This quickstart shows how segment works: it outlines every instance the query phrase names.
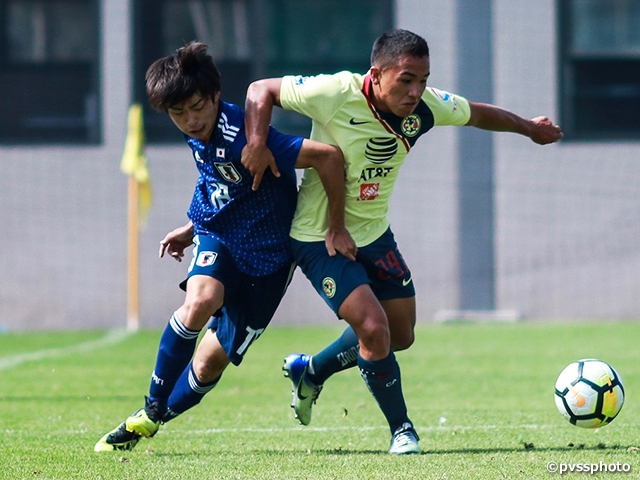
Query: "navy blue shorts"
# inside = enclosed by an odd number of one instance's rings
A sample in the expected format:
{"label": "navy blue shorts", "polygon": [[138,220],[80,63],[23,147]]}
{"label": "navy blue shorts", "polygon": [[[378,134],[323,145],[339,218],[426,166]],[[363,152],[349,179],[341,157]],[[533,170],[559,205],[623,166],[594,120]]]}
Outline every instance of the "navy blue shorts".
{"label": "navy blue shorts", "polygon": [[222,308],[214,315],[208,327],[215,331],[218,339],[227,355],[234,365],[239,365],[249,347],[264,331],[272,319],[291,280],[295,265],[288,266],[272,274],[259,277],[248,275],[238,269],[227,247],[215,238],[196,234],[194,242],[193,258],[189,267],[187,279],[179,285],[184,291],[188,278],[195,275],[206,275],[218,280],[225,286],[225,294]]}
{"label": "navy blue shorts", "polygon": [[378,300],[385,300],[415,296],[415,290],[411,277],[411,273],[399,251],[392,232],[389,228],[385,233],[369,245],[359,248],[355,262],[339,254],[331,258],[327,252],[324,242],[302,242],[292,239],[292,243],[295,260],[320,295],[336,314],[344,300],[358,285],[369,284]]}

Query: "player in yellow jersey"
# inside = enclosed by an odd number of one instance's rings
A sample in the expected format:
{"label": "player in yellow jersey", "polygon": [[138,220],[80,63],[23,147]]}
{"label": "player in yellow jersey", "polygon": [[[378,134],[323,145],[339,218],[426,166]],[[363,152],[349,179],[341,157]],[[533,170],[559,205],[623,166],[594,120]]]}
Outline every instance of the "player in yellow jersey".
{"label": "player in yellow jersey", "polygon": [[337,315],[349,324],[342,336],[316,355],[291,354],[287,357],[283,368],[293,384],[293,405],[299,422],[307,426],[311,419],[311,409],[325,382],[332,374],[357,365],[366,384],[388,421],[392,436],[389,452],[393,454],[419,453],[419,437],[408,416],[401,385],[400,370],[393,352],[411,347],[416,319],[415,294],[411,274],[395,242],[387,216],[390,198],[401,164],[418,138],[433,127],[442,125],[471,126],[487,130],[519,133],[542,145],[562,139],[561,129],[545,117],[525,119],[496,106],[471,102],[460,96],[426,86],[430,70],[428,44],[422,37],[405,30],[392,30],[379,37],[373,45],[370,70],[364,75],[347,72],[309,77],[288,76],[257,81],[250,86],[247,94],[245,123],[248,142],[243,153],[243,163],[254,176],[254,188],[258,188],[263,173],[268,167],[277,175],[277,169],[265,142],[273,105],[306,115],[312,119],[311,138],[339,146],[345,155],[346,187],[345,224],[357,247],[356,251],[345,236],[336,243],[339,255],[329,256],[324,246],[328,225],[327,198],[317,174],[312,169],[304,172],[291,234],[296,261],[315,288]]}

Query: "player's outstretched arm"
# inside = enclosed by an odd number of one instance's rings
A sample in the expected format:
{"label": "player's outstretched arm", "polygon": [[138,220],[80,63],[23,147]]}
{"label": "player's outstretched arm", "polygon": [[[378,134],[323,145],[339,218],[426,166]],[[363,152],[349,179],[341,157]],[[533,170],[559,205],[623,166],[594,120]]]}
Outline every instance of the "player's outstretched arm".
{"label": "player's outstretched arm", "polygon": [[172,257],[181,262],[184,255],[184,249],[188,247],[193,243],[194,229],[193,223],[190,221],[189,223],[170,232],[160,241],[159,255],[160,259],[164,256],[165,252]]}
{"label": "player's outstretched arm", "polygon": [[264,173],[268,167],[276,177],[280,176],[275,160],[267,145],[268,132],[274,105],[280,106],[280,78],[273,78],[253,82],[248,88],[245,105],[245,128],[247,143],[242,152],[241,162],[250,172],[254,178],[252,189],[257,190],[262,179]]}
{"label": "player's outstretched arm", "polygon": [[493,105],[473,102],[469,102],[471,111],[471,115],[467,125],[487,130],[501,132],[511,132],[520,134],[528,137],[534,142],[541,145],[552,143],[559,141],[563,136],[562,130],[559,126],[554,124],[546,117],[542,116],[531,119],[525,119],[509,111]]}
{"label": "player's outstretched arm", "polygon": [[345,180],[344,157],[339,147],[305,139],[297,159],[296,168],[314,168],[318,173],[328,198],[329,208],[329,226],[325,241],[326,248],[330,256],[335,256],[337,252],[354,261],[358,249],[345,225],[345,199],[346,193]]}

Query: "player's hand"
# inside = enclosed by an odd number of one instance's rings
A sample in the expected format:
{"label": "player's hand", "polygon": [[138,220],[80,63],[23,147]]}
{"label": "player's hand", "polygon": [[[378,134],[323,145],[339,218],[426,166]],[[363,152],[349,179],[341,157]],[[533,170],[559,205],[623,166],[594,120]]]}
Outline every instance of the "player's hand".
{"label": "player's hand", "polygon": [[563,134],[559,125],[554,125],[546,116],[542,116],[531,119],[532,125],[530,136],[531,140],[538,144],[543,145],[556,142],[563,138]]}
{"label": "player's hand", "polygon": [[357,253],[357,247],[346,227],[338,230],[330,230],[325,237],[325,244],[327,251],[330,256],[335,256],[337,252],[350,259],[355,261],[355,256]]}
{"label": "player's hand", "polygon": [[165,253],[180,262],[184,256],[184,250],[193,244],[193,225],[189,223],[170,232],[160,241],[159,256],[161,259]]}
{"label": "player's hand", "polygon": [[258,189],[265,171],[268,167],[277,178],[280,174],[273,155],[266,145],[248,144],[242,149],[241,162],[245,168],[247,168],[254,178],[252,188],[254,191]]}

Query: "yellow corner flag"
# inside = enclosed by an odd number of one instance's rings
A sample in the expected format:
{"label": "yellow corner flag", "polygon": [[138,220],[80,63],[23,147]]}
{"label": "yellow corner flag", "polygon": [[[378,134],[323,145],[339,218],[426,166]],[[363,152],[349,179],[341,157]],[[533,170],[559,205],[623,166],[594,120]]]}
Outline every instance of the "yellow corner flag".
{"label": "yellow corner flag", "polygon": [[144,152],[145,140],[144,133],[142,108],[140,104],[134,104],[130,106],[128,114],[128,129],[122,158],[120,167],[122,172],[128,175],[134,179],[138,187],[139,218],[142,224],[146,223],[149,211],[152,201],[152,192],[147,162]]}

